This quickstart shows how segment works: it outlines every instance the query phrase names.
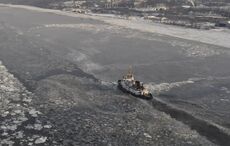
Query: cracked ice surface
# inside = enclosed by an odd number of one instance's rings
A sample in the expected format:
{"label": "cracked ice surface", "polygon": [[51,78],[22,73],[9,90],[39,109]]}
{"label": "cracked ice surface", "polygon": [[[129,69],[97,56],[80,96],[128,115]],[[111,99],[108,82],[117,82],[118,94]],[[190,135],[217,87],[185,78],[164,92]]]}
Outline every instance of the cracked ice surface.
{"label": "cracked ice surface", "polygon": [[[23,86],[12,74],[8,73],[8,70],[3,66],[0,60],[0,146],[3,145],[34,145],[33,143],[45,144],[48,140],[48,137],[42,133],[43,129],[51,128],[51,125],[44,124],[37,119],[36,118],[42,113],[33,108],[30,103],[32,99],[33,95],[23,87]],[[28,130],[28,126],[32,127]],[[31,134],[36,132],[36,135]]]}

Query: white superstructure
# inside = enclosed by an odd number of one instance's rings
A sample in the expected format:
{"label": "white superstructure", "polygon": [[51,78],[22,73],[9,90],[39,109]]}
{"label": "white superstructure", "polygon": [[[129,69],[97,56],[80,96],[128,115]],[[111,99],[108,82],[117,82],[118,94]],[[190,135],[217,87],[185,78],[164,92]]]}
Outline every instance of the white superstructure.
{"label": "white superstructure", "polygon": [[120,80],[120,84],[122,87],[123,88],[128,91],[138,96],[148,96],[150,93],[144,86],[142,82],[135,80],[134,77],[132,70],[132,68],[130,67],[128,72],[125,76],[124,75],[122,80]]}

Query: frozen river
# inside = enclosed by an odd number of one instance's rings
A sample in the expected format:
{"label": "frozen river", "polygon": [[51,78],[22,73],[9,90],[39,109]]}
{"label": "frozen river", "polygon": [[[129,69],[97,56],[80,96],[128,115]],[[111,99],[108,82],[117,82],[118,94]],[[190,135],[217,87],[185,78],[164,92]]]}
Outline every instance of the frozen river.
{"label": "frozen river", "polygon": [[[130,65],[132,65],[136,78],[146,83],[148,87],[156,97],[171,106],[180,111],[184,111],[192,117],[203,120],[216,126],[226,136],[230,128],[230,64],[230,48],[218,46],[212,44],[199,42],[161,34],[125,28],[120,25],[112,25],[98,19],[92,19],[92,16],[84,18],[83,15],[72,17],[60,15],[50,12],[40,12],[18,8],[12,8],[0,6],[0,59],[8,69],[10,73],[14,74],[24,85],[38,97],[35,101],[40,110],[44,110],[46,114],[57,119],[59,118],[47,111],[51,105],[58,109],[62,116],[67,114],[61,108],[68,106],[75,109],[80,105],[85,105],[83,109],[90,113],[90,118],[95,119],[92,113],[109,112],[113,111],[113,115],[119,114],[123,108],[129,112],[141,109],[143,110],[142,106],[152,109],[151,103],[139,100],[135,101],[123,101],[133,97],[126,97],[115,88],[115,82],[122,77]],[[208,130],[203,133],[199,131],[199,126],[192,124],[187,125],[209,139],[215,137],[214,133],[207,134]],[[162,110],[161,108],[156,108],[186,124],[186,120],[179,116],[172,115],[172,113]],[[109,139],[112,145],[127,144],[135,145],[124,140],[119,142],[113,139]],[[213,142],[219,144],[228,143],[227,137],[223,137],[223,143],[220,136]],[[141,128],[138,124],[146,125],[135,120],[133,124],[137,124],[136,133],[148,127]],[[202,143],[199,136],[196,141],[191,140],[194,145],[200,144],[207,145],[207,143]],[[101,107],[93,112],[89,107],[91,103],[95,102],[95,107]],[[144,113],[142,114],[143,122],[151,123]],[[151,145],[151,142],[146,143],[139,140],[136,145]],[[103,140],[94,139],[97,143],[103,144]],[[169,145],[171,142],[162,142],[163,145]],[[84,112],[82,119],[88,119]],[[83,79],[74,79],[73,75]],[[100,85],[92,82],[96,81],[100,81]],[[129,132],[120,130],[120,134]],[[121,98],[121,103],[114,97]],[[122,121],[121,114],[117,118]],[[148,137],[155,137],[147,134],[144,135]],[[153,112],[160,112],[153,108]],[[133,138],[127,137],[131,142]],[[178,141],[174,140],[176,146]],[[97,126],[103,123],[96,123]],[[186,145],[190,143],[180,143]],[[86,102],[83,97],[87,98]],[[106,100],[110,99],[111,103]],[[84,132],[80,136],[84,136]],[[100,119],[105,119],[106,116]]]}

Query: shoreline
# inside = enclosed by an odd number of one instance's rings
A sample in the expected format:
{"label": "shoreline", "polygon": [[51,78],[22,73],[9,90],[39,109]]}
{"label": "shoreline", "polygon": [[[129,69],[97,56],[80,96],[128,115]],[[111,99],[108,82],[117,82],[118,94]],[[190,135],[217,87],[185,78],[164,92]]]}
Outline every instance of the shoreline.
{"label": "shoreline", "polygon": [[92,19],[101,21],[108,24],[136,30],[149,33],[157,33],[157,34],[169,36],[187,40],[196,41],[221,47],[230,48],[230,42],[229,44],[230,36],[230,31],[228,30],[217,29],[207,30],[202,30],[187,28],[180,27],[178,26],[174,26],[163,24],[162,24],[151,22],[136,20],[129,20],[123,19],[116,17],[111,17],[106,15],[100,14],[92,14],[94,13],[84,14],[74,13],[66,11],[57,10],[41,8],[32,6],[20,5],[4,4],[0,4],[0,7],[4,7],[18,8],[36,11],[41,12],[46,12],[53,13],[58,15],[62,15],[72,17],[76,17]]}

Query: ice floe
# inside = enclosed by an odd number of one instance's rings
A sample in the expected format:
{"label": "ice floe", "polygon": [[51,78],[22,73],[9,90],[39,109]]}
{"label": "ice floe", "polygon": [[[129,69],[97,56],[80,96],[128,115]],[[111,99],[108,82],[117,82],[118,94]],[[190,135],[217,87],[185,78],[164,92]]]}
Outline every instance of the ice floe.
{"label": "ice floe", "polygon": [[[2,119],[0,125],[0,146],[4,145],[11,146],[17,142],[21,145],[34,145],[34,142],[38,143],[43,144],[47,141],[47,137],[43,136],[43,134],[38,132],[44,129],[51,128],[51,125],[44,124],[37,119],[42,113],[32,107],[31,102],[33,98],[33,94],[26,90],[20,82],[11,74],[8,71],[0,60],[0,97],[0,118]],[[31,130],[36,131],[36,137],[32,136],[26,132],[26,128]]]}

